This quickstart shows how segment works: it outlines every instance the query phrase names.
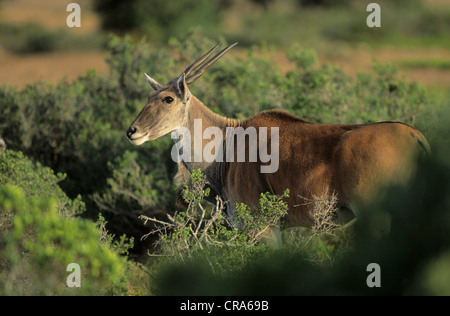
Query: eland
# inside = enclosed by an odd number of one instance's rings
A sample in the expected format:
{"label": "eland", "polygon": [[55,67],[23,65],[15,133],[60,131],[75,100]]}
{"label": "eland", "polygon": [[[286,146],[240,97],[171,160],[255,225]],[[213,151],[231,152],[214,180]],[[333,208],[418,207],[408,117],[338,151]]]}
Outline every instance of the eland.
{"label": "eland", "polygon": [[[194,124],[200,120],[201,133],[211,127],[219,130],[228,137],[227,130],[241,128],[245,131],[252,128],[257,132],[257,140],[234,145],[235,156],[240,149],[248,152],[272,141],[273,136],[277,137],[277,147],[272,144],[271,153],[277,155],[277,168],[272,172],[261,172],[263,166],[268,164],[259,157],[251,161],[242,161],[222,159],[211,160],[185,159],[178,162],[179,171],[175,178],[180,190],[188,179],[192,170],[201,169],[211,190],[211,200],[218,196],[225,202],[227,215],[232,223],[236,203],[244,203],[253,209],[257,209],[260,193],[282,194],[285,189],[290,189],[290,197],[285,200],[290,209],[279,227],[272,227],[272,235],[278,244],[280,240],[279,229],[296,226],[310,227],[313,221],[310,211],[303,200],[323,195],[328,190],[337,195],[337,211],[333,218],[337,223],[344,224],[356,219],[372,203],[377,200],[393,185],[405,185],[410,182],[416,171],[418,157],[430,151],[429,143],[418,130],[401,122],[382,122],[370,124],[319,124],[308,122],[287,112],[279,110],[267,110],[243,121],[220,116],[212,111],[191,93],[189,86],[199,79],[206,70],[236,44],[227,47],[208,60],[216,49],[217,45],[183,71],[180,76],[163,85],[146,74],[146,79],[154,91],[149,94],[147,103],[126,132],[127,138],[136,146],[168,134],[179,135],[182,129],[194,132]],[[183,155],[193,157],[208,144],[206,138],[188,147],[190,152]],[[226,150],[216,151],[216,155],[227,155]],[[260,133],[261,128],[265,128],[265,134]],[[226,139],[220,140],[225,147]]]}

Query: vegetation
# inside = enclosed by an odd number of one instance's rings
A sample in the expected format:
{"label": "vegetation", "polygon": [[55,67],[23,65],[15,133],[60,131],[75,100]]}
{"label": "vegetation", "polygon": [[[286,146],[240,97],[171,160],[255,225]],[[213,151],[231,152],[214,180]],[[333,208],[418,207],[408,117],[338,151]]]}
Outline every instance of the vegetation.
{"label": "vegetation", "polygon": [[[8,149],[0,148],[0,294],[97,295],[219,294],[223,295],[376,294],[449,294],[449,234],[450,213],[449,182],[448,93],[431,94],[421,86],[402,77],[393,66],[376,63],[371,71],[352,77],[334,65],[317,63],[316,52],[294,43],[289,35],[275,39],[265,25],[276,28],[273,23],[296,23],[300,15],[281,20],[264,8],[277,6],[278,1],[254,1],[260,8],[260,19],[245,18],[241,21],[249,26],[246,38],[227,33],[227,38],[240,40],[249,46],[244,55],[225,57],[191,87],[192,92],[215,112],[231,117],[243,119],[265,109],[285,109],[309,121],[325,123],[367,123],[386,120],[399,120],[419,128],[431,142],[434,158],[424,162],[416,182],[407,189],[395,188],[383,204],[375,206],[371,216],[392,216],[392,233],[379,240],[372,235],[371,218],[363,218],[351,227],[335,227],[328,222],[337,202],[332,193],[306,201],[314,210],[321,210],[312,230],[292,229],[283,232],[284,247],[275,250],[257,241],[268,226],[277,225],[287,210],[282,197],[262,193],[259,210],[251,210],[245,205],[237,205],[236,220],[240,229],[233,228],[224,216],[222,201],[210,206],[202,200],[210,193],[202,173],[192,172],[193,187],[183,191],[186,208],[175,206],[176,194],[172,180],[177,168],[170,158],[172,141],[168,136],[136,148],[125,139],[125,130],[145,104],[149,89],[142,73],[147,72],[163,83],[177,76],[186,66],[216,43],[206,32],[190,30],[178,37],[169,37],[170,32],[187,29],[182,18],[172,16],[177,9],[163,3],[165,13],[150,20],[136,19],[130,27],[148,35],[150,29],[158,29],[169,40],[163,50],[148,40],[137,41],[130,37],[110,36],[107,42],[109,73],[105,75],[90,71],[71,83],[64,80],[53,86],[40,80],[21,89],[9,86],[0,87],[0,133]],[[332,28],[333,21],[314,30],[313,35],[351,41],[349,34],[356,34],[358,40],[373,39],[374,34],[365,29],[355,33],[351,22],[344,21],[359,5],[339,1],[336,11],[346,7],[345,14],[334,17],[343,21],[342,28]],[[274,48],[266,44],[250,46],[263,38],[277,45],[281,40],[292,67],[287,73],[273,63]],[[366,286],[367,264],[376,261],[382,268],[382,287],[374,290]],[[209,7],[201,7],[201,0],[191,10],[210,10],[206,23],[216,23],[224,16],[216,8],[227,9],[227,1],[208,1]],[[295,11],[306,19],[318,19],[324,12],[315,4],[332,5],[332,1],[291,1],[298,8],[310,7],[311,16]],[[82,288],[68,288],[66,266],[73,262],[81,264]],[[420,30],[433,33],[434,41],[444,33],[404,26],[393,37]],[[142,14],[146,1],[131,1],[134,14]],[[406,7],[405,24],[421,24]],[[437,20],[439,30],[446,30],[445,15]],[[99,10],[114,9],[113,5],[100,7],[113,1],[99,1]],[[432,67],[447,67],[444,60],[432,62]],[[399,19],[387,16],[386,23],[398,23]],[[423,67],[420,63],[412,62],[408,67]]]}
{"label": "vegetation", "polygon": [[96,0],[96,10],[101,14],[103,29],[110,30],[133,31],[146,36],[150,41],[162,42],[174,34],[184,35],[194,27],[204,30],[209,35],[222,34],[245,45],[267,42],[285,47],[301,38],[303,46],[315,44],[322,46],[324,42],[331,41],[335,44],[342,42],[353,44],[363,42],[368,45],[377,46],[395,42],[398,45],[443,44],[450,29],[450,11],[426,6],[422,0],[406,1],[377,0],[383,9],[383,27],[375,31],[366,27],[365,21],[367,16],[366,7],[372,1],[338,0],[243,0],[239,1],[225,0],[180,0],[175,3],[165,3],[155,0],[147,1],[135,0],[125,3],[113,0]]}
{"label": "vegetation", "polygon": [[[265,193],[261,194],[260,205],[257,210],[251,210],[244,204],[236,204],[235,219],[238,228],[229,223],[224,213],[224,202],[218,197],[215,207],[202,206],[203,199],[209,195],[206,178],[199,170],[194,170],[191,175],[192,188],[185,187],[183,191],[183,197],[188,205],[186,210],[167,216],[169,220],[163,221],[145,216],[140,216],[144,221],[156,224],[156,228],[146,236],[157,233],[159,237],[159,254],[168,258],[159,263],[163,266],[169,264],[185,264],[202,258],[209,263],[209,268],[214,272],[232,272],[245,266],[249,259],[257,254],[261,255],[269,250],[267,245],[257,245],[266,231],[272,226],[280,226],[280,221],[287,211],[287,205],[282,199],[289,196],[288,189],[282,197]],[[247,257],[247,252],[253,255]]]}
{"label": "vegetation", "polygon": [[[126,260],[113,249],[114,244],[104,236],[102,241],[100,230],[94,222],[75,218],[74,203],[64,195],[55,182],[56,178],[48,168],[33,164],[21,154],[9,151],[0,156],[2,169],[7,171],[11,165],[17,165],[17,176],[9,172],[11,183],[0,185],[0,291],[1,295],[65,295],[118,294],[125,293],[127,289],[124,275],[128,268]],[[78,263],[82,269],[82,278],[83,286],[78,288],[69,288],[65,281],[67,277],[66,268],[70,263]],[[11,184],[16,181],[27,187],[25,190]],[[25,175],[23,166],[30,167]]]}
{"label": "vegetation", "polygon": [[76,36],[66,30],[50,30],[36,23],[28,23],[21,25],[12,25],[4,23],[0,23],[0,41],[2,48],[9,52],[17,54],[44,53],[42,52],[63,51],[98,50],[103,48],[104,38],[103,34],[93,34],[82,36]]}

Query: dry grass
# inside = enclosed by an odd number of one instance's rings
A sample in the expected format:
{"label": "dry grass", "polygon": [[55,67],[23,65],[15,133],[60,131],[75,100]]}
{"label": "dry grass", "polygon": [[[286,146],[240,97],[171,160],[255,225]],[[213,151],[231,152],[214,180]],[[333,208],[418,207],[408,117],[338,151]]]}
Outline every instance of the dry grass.
{"label": "dry grass", "polygon": [[[200,203],[190,204],[187,209],[181,221],[177,213],[173,216],[167,214],[168,221],[163,221],[143,215],[138,218],[143,220],[145,225],[149,222],[154,223],[157,227],[142,237],[144,239],[151,235],[156,234],[160,237],[158,244],[162,249],[162,253],[165,255],[177,256],[178,255],[183,256],[183,252],[189,251],[189,249],[196,246],[203,250],[205,244],[218,246],[223,246],[228,245],[230,241],[224,242],[220,242],[210,235],[210,228],[214,225],[226,219],[222,215],[224,207],[223,202],[219,197],[216,197],[216,205],[212,210],[210,216],[206,217],[206,210]],[[169,236],[174,232],[186,232],[186,235],[177,233],[177,242],[172,243],[169,247],[163,238]],[[201,214],[200,218],[198,218],[197,207],[201,210]]]}
{"label": "dry grass", "polygon": [[313,223],[311,227],[311,234],[312,236],[324,234],[333,234],[334,230],[342,226],[335,221],[336,219],[338,210],[337,206],[338,198],[336,193],[328,194],[329,189],[327,188],[322,194],[321,196],[315,196],[314,194],[312,198],[308,198],[300,196],[304,201],[303,205],[307,206]]}
{"label": "dry grass", "polygon": [[314,223],[311,228],[313,234],[331,233],[337,228],[341,226],[335,222],[335,218],[338,210],[336,206],[337,204],[337,194],[334,193],[330,195],[328,193],[328,189],[323,195],[319,197],[313,196],[313,199],[309,200],[312,205],[310,212],[312,218]]}

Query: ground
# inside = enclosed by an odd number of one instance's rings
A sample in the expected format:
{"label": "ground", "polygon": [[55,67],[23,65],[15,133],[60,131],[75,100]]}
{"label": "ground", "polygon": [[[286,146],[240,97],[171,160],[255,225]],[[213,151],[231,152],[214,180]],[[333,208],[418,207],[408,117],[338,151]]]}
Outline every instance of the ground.
{"label": "ground", "polygon": [[[386,46],[375,48],[362,44],[360,45],[338,45],[332,49],[330,54],[330,48],[323,50],[313,47],[318,53],[319,62],[330,62],[340,67],[347,73],[353,75],[361,71],[368,71],[372,66],[374,60],[384,63],[391,63],[397,66],[406,78],[417,81],[425,87],[450,88],[450,50],[439,47],[424,47],[402,48],[391,46]],[[71,52],[57,52],[26,55],[18,55],[9,53],[0,47],[0,84],[14,85],[22,88],[27,84],[42,79],[51,83],[55,83],[64,78],[72,80],[83,74],[89,69],[94,68],[100,73],[106,73],[108,68],[105,59],[105,51],[100,50]],[[18,24],[26,22],[34,22],[39,23],[51,29],[67,28],[66,21],[67,16],[66,5],[72,1],[62,1],[42,0],[38,2],[31,0],[5,0],[0,3],[0,22],[5,23]],[[80,35],[98,31],[100,27],[100,20],[98,16],[92,9],[92,1],[88,0],[77,1],[82,6],[82,27],[69,30]],[[274,54],[274,60],[285,72],[292,68],[292,64],[281,51]],[[446,61],[446,67],[418,66],[423,60],[428,61],[433,60]],[[428,5],[442,5],[446,0],[428,0]],[[242,48],[235,48],[230,54],[242,55]]]}

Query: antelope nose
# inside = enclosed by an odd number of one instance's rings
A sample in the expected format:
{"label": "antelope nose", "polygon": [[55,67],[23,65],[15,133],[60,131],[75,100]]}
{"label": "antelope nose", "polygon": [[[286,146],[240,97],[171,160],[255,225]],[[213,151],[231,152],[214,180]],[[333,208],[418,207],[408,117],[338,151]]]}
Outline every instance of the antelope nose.
{"label": "antelope nose", "polygon": [[136,131],[137,130],[136,127],[129,127],[126,132],[127,137],[128,137],[130,140],[132,136]]}

